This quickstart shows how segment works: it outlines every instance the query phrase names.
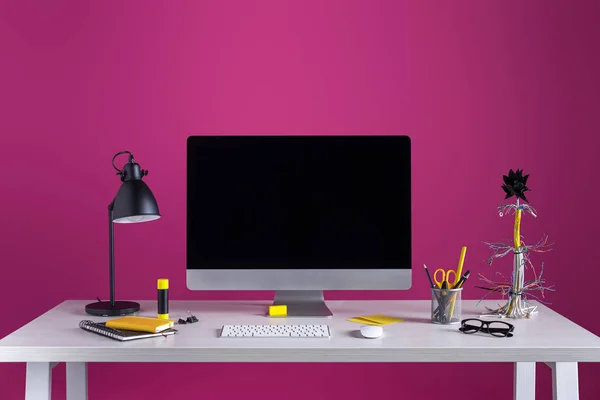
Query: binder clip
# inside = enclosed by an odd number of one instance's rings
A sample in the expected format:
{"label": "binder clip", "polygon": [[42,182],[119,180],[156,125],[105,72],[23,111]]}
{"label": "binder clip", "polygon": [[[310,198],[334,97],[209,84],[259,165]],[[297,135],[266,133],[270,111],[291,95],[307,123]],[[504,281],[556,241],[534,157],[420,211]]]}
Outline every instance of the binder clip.
{"label": "binder clip", "polygon": [[199,321],[197,317],[193,315],[188,311],[189,312],[187,313],[191,315],[184,319],[180,317],[177,322],[177,324],[182,324],[180,325],[195,323]]}
{"label": "binder clip", "polygon": [[187,317],[186,320],[187,323],[194,323],[199,321],[196,316],[192,315],[188,310],[188,314],[190,314],[191,315]]}

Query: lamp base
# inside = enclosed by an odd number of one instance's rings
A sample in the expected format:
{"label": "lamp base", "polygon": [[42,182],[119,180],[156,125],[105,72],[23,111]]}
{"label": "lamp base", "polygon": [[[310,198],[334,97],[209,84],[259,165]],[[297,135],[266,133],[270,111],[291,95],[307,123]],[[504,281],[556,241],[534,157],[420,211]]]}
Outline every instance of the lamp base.
{"label": "lamp base", "polygon": [[110,301],[101,301],[99,302],[91,303],[87,305],[85,309],[87,313],[92,315],[99,316],[118,316],[132,314],[140,310],[140,306],[139,303],[127,301],[115,301],[112,307]]}

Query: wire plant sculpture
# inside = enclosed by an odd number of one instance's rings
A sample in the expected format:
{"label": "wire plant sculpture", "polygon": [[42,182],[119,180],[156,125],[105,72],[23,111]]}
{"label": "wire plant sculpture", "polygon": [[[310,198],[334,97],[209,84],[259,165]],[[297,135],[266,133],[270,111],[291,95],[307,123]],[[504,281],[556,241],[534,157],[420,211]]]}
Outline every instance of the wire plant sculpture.
{"label": "wire plant sculpture", "polygon": [[[514,214],[514,223],[513,240],[501,242],[482,242],[488,246],[492,252],[487,264],[491,265],[494,259],[503,257],[511,253],[513,254],[513,270],[509,280],[501,272],[496,272],[499,280],[488,279],[480,273],[480,280],[484,281],[490,286],[477,286],[477,288],[489,291],[480,301],[485,299],[490,293],[497,292],[501,293],[504,304],[497,309],[485,308],[489,311],[485,315],[513,318],[529,318],[537,312],[537,307],[529,301],[530,297],[546,305],[545,296],[545,291],[554,291],[553,286],[548,287],[544,286],[545,281],[543,277],[544,267],[542,262],[540,273],[537,273],[530,259],[531,253],[544,253],[550,251],[552,244],[547,244],[548,236],[544,237],[534,245],[526,245],[521,234],[521,220],[523,215],[530,215],[536,218],[537,214],[534,208],[527,204],[520,203],[520,199],[528,203],[525,192],[531,190],[526,186],[529,175],[523,176],[522,170],[516,170],[516,172],[511,169],[508,175],[503,176],[504,183],[502,187],[506,194],[505,200],[515,195],[517,203],[500,205],[498,211],[500,217]],[[532,279],[525,280],[525,269],[531,269]]]}

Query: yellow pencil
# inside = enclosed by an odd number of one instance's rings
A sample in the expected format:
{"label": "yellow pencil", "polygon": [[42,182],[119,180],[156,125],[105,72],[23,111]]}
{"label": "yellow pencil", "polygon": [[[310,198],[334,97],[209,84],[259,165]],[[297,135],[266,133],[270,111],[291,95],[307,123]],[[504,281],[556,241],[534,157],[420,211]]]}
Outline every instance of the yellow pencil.
{"label": "yellow pencil", "polygon": [[462,275],[462,269],[463,267],[466,254],[467,247],[465,246],[463,246],[461,250],[458,266],[456,273],[456,277],[457,281]]}
{"label": "yellow pencil", "polygon": [[[467,247],[463,246],[461,250],[458,267],[456,273],[456,284],[458,284],[462,274],[462,269],[463,267],[466,254]],[[450,305],[450,318],[452,318],[456,297],[456,293],[454,293]],[[454,287],[457,288],[458,285]]]}

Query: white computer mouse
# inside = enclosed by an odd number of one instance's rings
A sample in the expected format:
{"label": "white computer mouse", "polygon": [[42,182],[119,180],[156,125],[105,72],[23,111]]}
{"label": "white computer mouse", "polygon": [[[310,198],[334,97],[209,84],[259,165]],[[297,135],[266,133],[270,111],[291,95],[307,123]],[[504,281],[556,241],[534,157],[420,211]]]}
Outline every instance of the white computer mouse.
{"label": "white computer mouse", "polygon": [[365,325],[360,327],[360,331],[361,335],[365,338],[373,339],[378,338],[383,334],[383,329],[381,326]]}

